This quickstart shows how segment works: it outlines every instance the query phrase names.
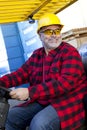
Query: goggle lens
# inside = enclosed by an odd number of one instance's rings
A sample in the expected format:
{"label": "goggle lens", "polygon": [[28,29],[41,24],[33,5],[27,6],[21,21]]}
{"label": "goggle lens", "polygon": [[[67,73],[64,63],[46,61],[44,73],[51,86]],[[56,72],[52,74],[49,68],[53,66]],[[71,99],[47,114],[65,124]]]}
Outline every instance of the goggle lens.
{"label": "goggle lens", "polygon": [[50,35],[51,36],[54,32],[55,35],[59,35],[61,31],[60,29],[54,29],[56,30],[48,29],[43,31],[40,33],[44,33],[46,35]]}

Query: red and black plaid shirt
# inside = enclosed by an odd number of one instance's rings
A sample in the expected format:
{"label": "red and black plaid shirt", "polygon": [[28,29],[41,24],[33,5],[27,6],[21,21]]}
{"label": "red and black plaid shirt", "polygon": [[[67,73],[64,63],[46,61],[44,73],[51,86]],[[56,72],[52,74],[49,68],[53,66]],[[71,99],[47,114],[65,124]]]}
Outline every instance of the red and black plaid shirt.
{"label": "red and black plaid shirt", "polygon": [[58,114],[60,118],[61,122],[61,129],[64,130],[75,130],[79,127],[80,127],[84,120],[84,114],[85,114],[82,101],[84,93],[86,86],[86,78],[81,60],[81,58],[78,52],[75,48],[68,44],[64,42],[62,42],[60,46],[54,50],[50,51],[48,55],[45,54],[44,48],[41,48],[35,51],[32,55],[21,68],[20,67],[17,71],[7,75],[0,78],[0,84],[8,88],[9,87],[16,86],[20,85],[24,83],[30,83],[29,91],[31,100],[27,104],[31,102],[37,101],[42,104],[46,105],[50,104],[54,107]]}

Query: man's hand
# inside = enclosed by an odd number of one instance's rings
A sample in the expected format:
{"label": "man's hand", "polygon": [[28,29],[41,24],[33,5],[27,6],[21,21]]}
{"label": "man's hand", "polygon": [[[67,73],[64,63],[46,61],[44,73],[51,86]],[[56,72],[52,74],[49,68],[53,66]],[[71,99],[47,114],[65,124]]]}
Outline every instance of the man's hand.
{"label": "man's hand", "polygon": [[19,100],[25,100],[29,98],[29,93],[28,88],[18,88],[13,90],[10,92],[10,94],[11,98]]}

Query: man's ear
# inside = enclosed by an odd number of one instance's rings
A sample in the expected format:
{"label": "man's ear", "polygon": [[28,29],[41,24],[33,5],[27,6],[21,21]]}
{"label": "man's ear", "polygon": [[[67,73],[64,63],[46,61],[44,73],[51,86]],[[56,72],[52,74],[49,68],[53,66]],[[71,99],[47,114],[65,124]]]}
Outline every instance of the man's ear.
{"label": "man's ear", "polygon": [[38,32],[39,37],[41,38],[41,33]]}
{"label": "man's ear", "polygon": [[41,33],[39,33],[39,37],[42,42],[43,35],[42,37]]}

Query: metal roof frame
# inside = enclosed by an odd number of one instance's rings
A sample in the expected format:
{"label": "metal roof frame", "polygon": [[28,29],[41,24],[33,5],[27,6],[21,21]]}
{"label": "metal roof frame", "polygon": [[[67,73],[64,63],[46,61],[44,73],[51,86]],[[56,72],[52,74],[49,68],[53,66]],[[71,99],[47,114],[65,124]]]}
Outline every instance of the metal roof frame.
{"label": "metal roof frame", "polygon": [[10,0],[0,0],[0,24],[14,22],[18,22],[28,20],[30,18],[34,18],[32,19],[38,20],[40,16],[44,14],[45,12],[54,13],[56,14],[63,10],[78,0],[14,0],[16,1]]}

